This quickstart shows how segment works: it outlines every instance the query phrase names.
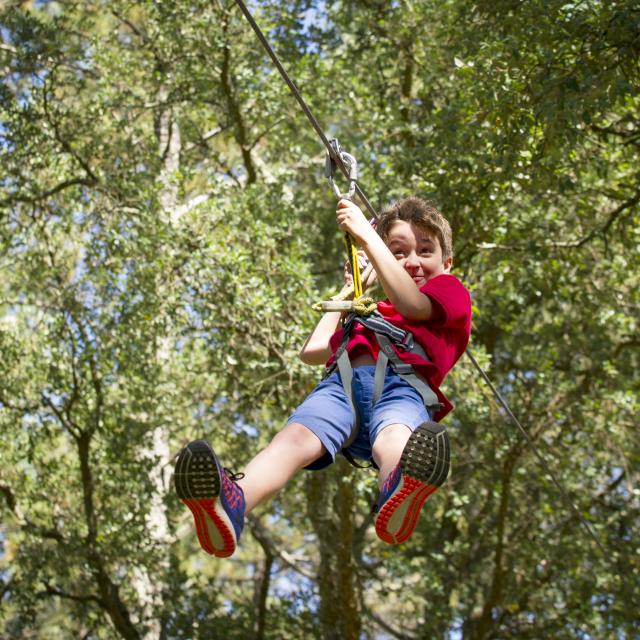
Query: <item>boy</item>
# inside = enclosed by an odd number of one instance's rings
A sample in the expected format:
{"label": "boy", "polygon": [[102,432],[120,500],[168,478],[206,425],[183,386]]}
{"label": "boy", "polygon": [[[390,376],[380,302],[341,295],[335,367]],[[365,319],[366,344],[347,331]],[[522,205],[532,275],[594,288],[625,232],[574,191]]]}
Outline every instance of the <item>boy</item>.
{"label": "boy", "polygon": [[[332,364],[339,359],[340,371],[331,372],[292,414],[283,430],[237,475],[224,468],[207,441],[193,441],[180,452],[175,472],[176,492],[194,516],[199,542],[205,551],[222,558],[234,553],[242,529],[245,514],[278,492],[295,473],[305,467],[317,470],[332,462],[336,454],[346,449],[345,455],[372,461],[379,470],[380,493],[377,506],[376,534],[387,543],[402,543],[413,534],[423,502],[445,481],[449,466],[448,438],[444,429],[430,419],[440,420],[453,408],[438,386],[466,348],[470,334],[471,304],[467,290],[450,272],[453,257],[450,225],[432,205],[415,197],[399,201],[381,213],[375,231],[356,204],[344,198],[338,202],[336,217],[340,229],[351,234],[373,265],[377,277],[388,299],[379,303],[375,323],[382,321],[388,333],[402,335],[393,347],[374,329],[368,328],[366,318],[357,317],[349,323],[346,337],[339,327],[343,318],[340,312],[325,313],[305,343],[299,356],[307,364]],[[349,395],[342,386],[342,380],[352,376]],[[354,409],[358,416],[359,430],[353,434]],[[376,360],[385,365],[389,362],[376,376]]]}

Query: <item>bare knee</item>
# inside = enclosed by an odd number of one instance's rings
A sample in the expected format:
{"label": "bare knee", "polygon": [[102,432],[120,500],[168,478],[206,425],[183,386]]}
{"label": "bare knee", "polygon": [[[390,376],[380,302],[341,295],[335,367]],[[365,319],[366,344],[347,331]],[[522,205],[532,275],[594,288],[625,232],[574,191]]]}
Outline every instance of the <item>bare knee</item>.
{"label": "bare knee", "polygon": [[389,458],[399,458],[402,451],[411,434],[411,430],[406,425],[400,424],[394,424],[386,427],[380,431],[373,444],[372,450],[373,458],[379,466]]}
{"label": "bare knee", "polygon": [[378,447],[382,448],[392,443],[405,445],[411,434],[411,430],[408,426],[401,424],[392,424],[382,429],[377,436],[373,444],[374,448]]}
{"label": "bare knee", "polygon": [[272,440],[270,446],[281,448],[285,448],[291,451],[292,457],[301,458],[301,466],[305,466],[318,458],[324,454],[326,450],[318,437],[306,427],[299,423],[290,423],[284,427],[284,429],[277,433]]}

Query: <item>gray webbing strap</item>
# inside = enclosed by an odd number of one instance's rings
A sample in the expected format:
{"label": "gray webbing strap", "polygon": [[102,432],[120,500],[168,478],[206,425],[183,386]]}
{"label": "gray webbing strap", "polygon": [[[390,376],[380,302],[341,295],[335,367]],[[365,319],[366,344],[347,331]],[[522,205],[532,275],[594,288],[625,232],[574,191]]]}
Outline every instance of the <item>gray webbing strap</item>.
{"label": "gray webbing strap", "polygon": [[353,390],[352,386],[353,376],[353,371],[347,350],[347,346],[350,339],[350,330],[356,315],[349,316],[343,326],[343,335],[339,346],[335,354],[333,365],[327,369],[324,376],[325,378],[338,369],[341,377],[342,385],[350,405],[353,417],[353,422],[351,432],[347,440],[343,445],[344,450],[355,440],[359,431],[359,414],[353,398]]}
{"label": "gray webbing strap", "polygon": [[[385,374],[387,366],[389,362],[389,358],[385,352],[381,349],[378,355],[378,359],[376,365],[374,383],[373,404],[375,405],[380,398],[384,386]],[[426,361],[430,360],[422,347],[415,341],[415,340],[411,340],[411,346],[408,350],[412,353],[416,354]],[[375,334],[380,345],[380,337],[386,340],[387,338],[381,334]],[[425,398],[422,392],[423,402]],[[403,341],[403,344],[407,341]],[[425,405],[431,407],[425,403]]]}
{"label": "gray webbing strap", "polygon": [[352,316],[347,319],[343,326],[343,334],[339,345],[334,356],[334,362],[324,371],[323,379],[327,378],[332,373],[338,368],[338,361],[346,351],[350,338],[350,331],[353,324],[353,320],[355,316]]}
{"label": "gray webbing strap", "polygon": [[359,415],[354,401],[352,384],[353,378],[353,371],[348,353],[345,349],[339,357],[337,361],[337,367],[341,377],[343,387],[351,407],[353,418],[351,433],[341,448],[345,449],[348,448],[356,438],[359,430]]}
{"label": "gray webbing strap", "polygon": [[383,390],[386,370],[389,359],[385,353],[381,350],[378,355],[376,363],[374,382],[374,389],[372,401],[374,406],[379,400]]}
{"label": "gray webbing strap", "polygon": [[[416,374],[412,366],[402,361],[396,353],[390,340],[385,336],[381,334],[376,335],[381,351],[391,364],[396,374],[416,389],[421,396],[426,407],[435,410],[439,409],[441,406],[436,394],[426,382]],[[384,371],[386,368],[386,362],[383,367],[381,376],[376,369],[376,383],[381,377],[384,383]],[[379,353],[378,360],[377,369],[381,360]],[[377,389],[373,391],[375,397]],[[381,387],[379,393],[381,393]]]}
{"label": "gray webbing strap", "polygon": [[371,315],[367,316],[356,316],[350,322],[356,321],[377,334],[381,334],[385,335],[389,338],[396,344],[409,348],[410,344],[404,344],[407,340],[412,341],[414,335],[394,325],[379,314],[379,312],[375,312]]}

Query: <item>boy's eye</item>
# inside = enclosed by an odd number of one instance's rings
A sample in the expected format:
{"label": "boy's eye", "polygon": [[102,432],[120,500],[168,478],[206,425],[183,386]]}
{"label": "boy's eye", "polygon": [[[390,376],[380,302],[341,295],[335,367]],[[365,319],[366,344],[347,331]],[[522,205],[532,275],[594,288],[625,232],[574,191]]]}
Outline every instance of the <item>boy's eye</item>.
{"label": "boy's eye", "polygon": [[433,253],[432,250],[428,249],[424,249],[421,251],[421,255],[431,255]]}
{"label": "boy's eye", "polygon": [[405,256],[404,252],[400,250],[397,250],[393,252],[393,255],[398,259],[402,258]]}

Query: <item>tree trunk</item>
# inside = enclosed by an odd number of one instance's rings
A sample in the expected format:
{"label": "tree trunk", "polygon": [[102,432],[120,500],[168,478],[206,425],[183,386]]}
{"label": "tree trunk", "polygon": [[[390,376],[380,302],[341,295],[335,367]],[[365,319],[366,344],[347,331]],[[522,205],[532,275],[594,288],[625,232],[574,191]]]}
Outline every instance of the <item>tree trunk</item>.
{"label": "tree trunk", "polygon": [[98,588],[101,606],[108,615],[115,628],[122,637],[128,640],[140,640],[140,634],[132,622],[129,610],[121,598],[118,586],[112,581],[105,568],[104,563],[97,546],[98,530],[98,521],[94,504],[94,482],[90,464],[90,449],[91,435],[85,431],[77,440],[78,451],[83,491],[84,512],[87,529],[86,543],[87,547],[87,559]]}
{"label": "tree trunk", "polygon": [[320,621],[323,640],[356,640],[360,637],[361,625],[355,563],[353,556],[353,547],[355,499],[352,483],[354,470],[344,460],[340,459],[330,472],[314,473],[308,479],[308,504],[312,525],[318,537],[320,556],[320,563],[318,569],[318,582],[320,594]]}

